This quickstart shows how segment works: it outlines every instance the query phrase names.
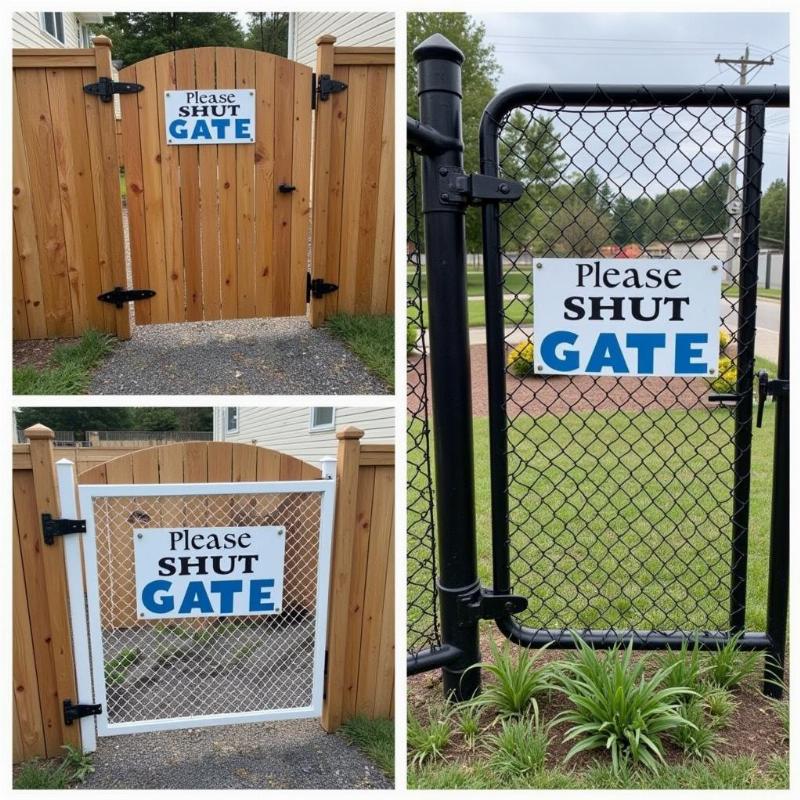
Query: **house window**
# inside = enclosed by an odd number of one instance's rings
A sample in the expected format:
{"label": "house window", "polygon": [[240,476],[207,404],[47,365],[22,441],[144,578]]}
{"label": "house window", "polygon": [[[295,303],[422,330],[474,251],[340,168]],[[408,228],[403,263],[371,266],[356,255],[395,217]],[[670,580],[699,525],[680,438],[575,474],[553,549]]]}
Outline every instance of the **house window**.
{"label": "house window", "polygon": [[79,25],[79,30],[80,46],[83,48],[88,48],[92,47],[92,34],[88,26],[84,24]]}
{"label": "house window", "polygon": [[335,409],[332,407],[315,407],[311,409],[310,425],[308,429],[312,432],[330,430],[334,429]]}
{"label": "house window", "polygon": [[226,433],[234,433],[238,431],[238,407],[226,407]]}
{"label": "house window", "polygon": [[41,19],[40,23],[42,29],[61,44],[65,44],[64,21],[62,12],[41,12]]}

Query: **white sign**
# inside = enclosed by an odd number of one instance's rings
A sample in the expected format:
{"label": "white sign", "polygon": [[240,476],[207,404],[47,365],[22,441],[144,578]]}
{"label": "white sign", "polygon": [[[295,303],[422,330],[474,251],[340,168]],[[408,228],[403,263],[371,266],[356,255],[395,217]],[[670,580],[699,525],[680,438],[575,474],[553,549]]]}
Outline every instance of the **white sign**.
{"label": "white sign", "polygon": [[534,368],[537,374],[571,374],[652,376],[713,376],[718,370],[722,263],[714,260],[631,259],[568,259],[546,258],[534,263],[533,274],[534,322],[533,328]]}
{"label": "white sign", "polygon": [[171,90],[165,92],[165,125],[168,144],[177,145],[225,144],[246,144],[255,142],[255,90],[201,89]]}
{"label": "white sign", "polygon": [[281,612],[284,566],[285,528],[277,526],[248,527],[148,528],[134,530],[135,573],[138,615],[142,619],[276,614]]}

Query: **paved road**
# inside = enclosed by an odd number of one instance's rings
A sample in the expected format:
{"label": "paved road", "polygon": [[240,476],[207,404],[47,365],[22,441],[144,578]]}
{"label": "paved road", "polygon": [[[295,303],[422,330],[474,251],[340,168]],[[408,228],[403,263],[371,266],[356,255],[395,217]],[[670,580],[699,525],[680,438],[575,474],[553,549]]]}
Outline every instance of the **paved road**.
{"label": "paved road", "polygon": [[[776,301],[764,299],[759,299],[757,305],[757,317],[756,354],[773,362],[777,362],[778,350],[780,303]],[[532,326],[507,327],[506,334],[509,342],[514,343],[521,340],[532,333]],[[735,312],[727,301],[720,301],[721,318],[727,319],[729,328],[736,328]],[[484,326],[470,328],[470,345],[486,344],[486,335]]]}

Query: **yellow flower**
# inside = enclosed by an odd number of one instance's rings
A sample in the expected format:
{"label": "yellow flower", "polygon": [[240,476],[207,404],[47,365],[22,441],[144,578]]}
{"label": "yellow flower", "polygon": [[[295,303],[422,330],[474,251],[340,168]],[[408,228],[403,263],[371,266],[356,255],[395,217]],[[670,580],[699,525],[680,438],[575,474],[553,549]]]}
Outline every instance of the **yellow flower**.
{"label": "yellow flower", "polygon": [[532,371],[533,367],[533,343],[529,340],[524,340],[513,347],[509,352],[507,362],[510,371],[519,377],[524,377]]}

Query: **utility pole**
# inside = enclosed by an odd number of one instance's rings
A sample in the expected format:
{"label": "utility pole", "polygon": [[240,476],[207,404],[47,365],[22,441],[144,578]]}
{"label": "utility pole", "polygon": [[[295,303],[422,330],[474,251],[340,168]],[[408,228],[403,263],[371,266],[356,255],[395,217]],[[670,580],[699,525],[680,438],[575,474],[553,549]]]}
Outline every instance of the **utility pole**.
{"label": "utility pole", "polygon": [[[737,182],[737,165],[739,161],[741,128],[742,124],[742,108],[737,105],[735,113],[735,132],[732,150],[732,161],[727,178],[727,192],[725,208],[728,214],[728,223],[725,235],[726,247],[725,270],[727,274],[723,276],[723,280],[727,279],[732,281],[735,275],[732,263],[736,250],[734,238],[736,229],[740,227],[741,202],[738,197]],[[773,64],[775,60],[771,57],[764,59],[749,59],[749,44],[745,50],[744,55],[738,58],[723,58],[718,54],[715,59],[715,63],[729,66],[739,71],[739,85],[743,86],[747,84],[746,78],[750,70],[758,66],[768,66]]]}

